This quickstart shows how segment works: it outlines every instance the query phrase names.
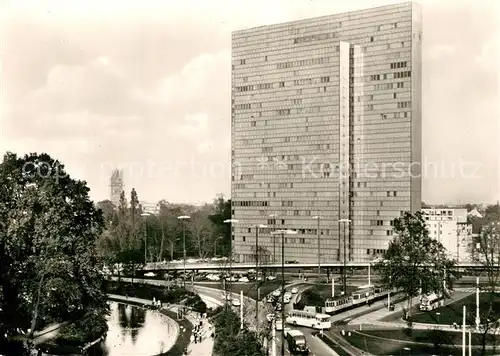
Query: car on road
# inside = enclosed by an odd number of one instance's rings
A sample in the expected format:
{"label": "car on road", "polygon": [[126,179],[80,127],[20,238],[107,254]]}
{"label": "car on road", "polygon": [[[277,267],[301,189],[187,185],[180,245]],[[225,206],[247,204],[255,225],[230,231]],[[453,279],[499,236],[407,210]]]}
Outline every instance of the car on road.
{"label": "car on road", "polygon": [[297,294],[298,292],[298,288],[297,287],[293,287],[291,290],[292,295],[293,294]]}
{"label": "car on road", "polygon": [[293,298],[292,297],[292,293],[288,291],[284,293],[284,298],[289,299]]}
{"label": "car on road", "polygon": [[280,289],[277,289],[273,291],[272,294],[273,296],[278,297],[282,294],[281,293]]}
{"label": "car on road", "polygon": [[232,302],[231,300],[232,305],[237,307],[241,305],[240,300],[238,298],[234,298],[233,300],[232,298]]}
{"label": "car on road", "polygon": [[250,280],[246,277],[240,277],[238,281],[242,283],[248,283],[249,281]]}
{"label": "car on road", "polygon": [[276,280],[276,276],[267,276],[267,280],[270,281]]}
{"label": "car on road", "polygon": [[206,276],[206,280],[207,279],[211,281],[218,281],[220,280],[220,276],[215,274],[209,274]]}

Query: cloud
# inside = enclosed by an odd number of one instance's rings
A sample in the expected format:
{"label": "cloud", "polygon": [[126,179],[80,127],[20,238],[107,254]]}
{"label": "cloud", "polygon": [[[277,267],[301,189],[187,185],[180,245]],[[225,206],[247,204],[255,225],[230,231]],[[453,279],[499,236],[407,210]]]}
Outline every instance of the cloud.
{"label": "cloud", "polygon": [[230,78],[230,51],[226,49],[215,54],[202,54],[193,59],[188,63],[178,72],[161,80],[158,85],[154,97],[158,103],[162,103],[167,106],[178,105],[184,105],[189,111],[189,104],[196,103],[197,108],[201,105],[207,105],[218,92],[227,93],[229,89],[216,84],[219,83],[226,83]]}

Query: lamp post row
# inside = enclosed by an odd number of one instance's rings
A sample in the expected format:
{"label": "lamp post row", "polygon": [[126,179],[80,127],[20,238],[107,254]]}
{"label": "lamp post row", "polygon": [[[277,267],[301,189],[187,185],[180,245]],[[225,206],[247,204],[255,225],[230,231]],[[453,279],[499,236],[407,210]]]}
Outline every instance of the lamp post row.
{"label": "lamp post row", "polygon": [[[283,305],[284,305],[285,284],[284,275],[284,249],[285,235],[293,235],[297,234],[297,230],[290,230],[286,229],[276,230],[276,214],[271,214],[273,225],[273,230],[271,234],[273,237],[273,254],[274,262],[276,262],[276,235],[281,235],[281,299],[282,311],[281,309],[282,329],[284,330],[285,317]],[[256,281],[257,296],[256,305],[256,323],[258,323],[259,317],[259,246],[258,237],[259,239],[259,229],[268,227],[267,225],[259,224],[254,226],[256,233],[255,247]],[[346,290],[346,235],[347,224],[352,221],[348,219],[339,219],[339,223],[344,222],[343,251],[343,283],[344,293]],[[183,277],[183,282],[184,288],[186,281],[186,252],[185,225],[184,221],[191,218],[187,215],[178,216],[179,220],[183,221],[183,268],[184,272]],[[317,243],[318,265],[318,279],[320,278],[321,268],[321,255],[320,232],[320,226],[321,216],[315,216],[312,218],[317,220]],[[231,229],[229,241],[229,291],[232,292],[231,285],[232,273],[233,251],[232,241],[233,235]],[[238,219],[227,219],[222,222],[229,224],[238,223]],[[147,237],[145,232],[145,263],[147,263]],[[282,339],[281,355],[285,356],[284,337]],[[221,236],[215,240],[215,254],[217,251],[217,241],[223,237]]]}

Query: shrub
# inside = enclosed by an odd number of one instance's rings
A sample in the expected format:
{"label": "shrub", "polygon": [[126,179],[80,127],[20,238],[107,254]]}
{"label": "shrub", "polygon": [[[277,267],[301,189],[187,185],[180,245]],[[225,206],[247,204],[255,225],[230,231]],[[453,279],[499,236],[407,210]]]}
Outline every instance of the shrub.
{"label": "shrub", "polygon": [[317,287],[313,287],[303,292],[301,300],[302,301],[307,305],[324,306],[325,301],[323,297],[320,293]]}
{"label": "shrub", "polygon": [[189,296],[186,302],[186,306],[190,307],[195,311],[199,313],[204,313],[207,311],[207,307],[199,295],[195,294],[196,295]]}
{"label": "shrub", "polygon": [[214,355],[223,356],[231,356],[235,355],[242,356],[262,356],[266,355],[260,342],[254,332],[250,332],[246,327],[242,330],[240,330],[239,325],[240,323],[238,315],[230,309],[223,309],[214,317],[215,335],[214,346],[213,351]]}

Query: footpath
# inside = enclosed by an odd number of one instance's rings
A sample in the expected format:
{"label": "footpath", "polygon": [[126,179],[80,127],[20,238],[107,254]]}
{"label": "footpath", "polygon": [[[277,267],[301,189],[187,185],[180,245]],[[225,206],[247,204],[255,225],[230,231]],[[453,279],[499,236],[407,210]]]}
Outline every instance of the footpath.
{"label": "footpath", "polygon": [[[394,304],[395,308],[392,312],[385,307],[355,318],[349,321],[348,325],[353,327],[352,329],[362,330],[365,327],[372,330],[373,326],[388,328],[403,328],[407,326],[407,323],[401,318],[397,318],[393,321],[382,321],[382,320],[392,316],[394,317],[399,314],[402,316],[403,309],[407,306],[407,301],[404,301]],[[432,324],[419,323],[413,322],[412,328],[418,330],[431,330],[458,331],[452,325]],[[446,300],[443,305],[445,306],[465,298],[472,294],[474,292],[462,290],[457,290],[453,292],[452,297]],[[415,307],[419,302],[419,297],[415,297],[412,302]]]}

